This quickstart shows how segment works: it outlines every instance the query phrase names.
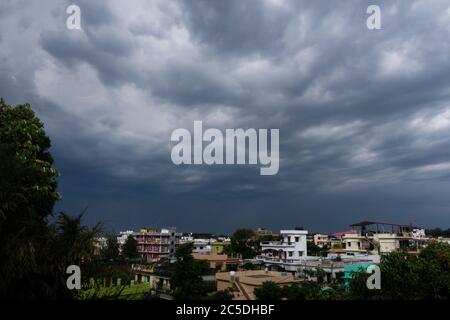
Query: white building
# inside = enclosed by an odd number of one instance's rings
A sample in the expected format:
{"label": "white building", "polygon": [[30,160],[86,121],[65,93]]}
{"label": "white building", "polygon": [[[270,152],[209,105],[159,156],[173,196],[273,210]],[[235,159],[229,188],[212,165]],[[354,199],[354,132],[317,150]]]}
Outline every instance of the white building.
{"label": "white building", "polygon": [[194,242],[194,237],[193,239],[192,233],[188,233],[190,234],[185,234],[181,236],[180,240],[180,244],[186,244],[184,243]]}
{"label": "white building", "polygon": [[416,228],[414,229],[413,229],[411,233],[413,238],[426,238],[425,229],[420,229]]}
{"label": "white building", "polygon": [[132,236],[136,233],[135,232],[131,230],[126,230],[128,231],[122,231],[120,232],[118,238],[117,236],[117,241],[121,249],[122,245],[123,246],[130,235]]}
{"label": "white building", "polygon": [[257,260],[262,261],[266,267],[275,270],[279,269],[289,271],[296,271],[301,263],[307,256],[307,238],[308,230],[281,230],[280,235],[282,239],[281,241],[265,241],[261,242],[261,255],[257,257]]}
{"label": "white building", "polygon": [[190,233],[182,236],[180,240],[181,245],[182,244],[187,243],[192,243],[193,247],[192,251],[193,253],[202,254],[211,254],[211,244],[218,240],[215,238],[195,238],[192,233]]}
{"label": "white building", "polygon": [[193,253],[202,254],[211,254],[211,247],[212,239],[195,239],[193,242],[193,247],[192,251]]}

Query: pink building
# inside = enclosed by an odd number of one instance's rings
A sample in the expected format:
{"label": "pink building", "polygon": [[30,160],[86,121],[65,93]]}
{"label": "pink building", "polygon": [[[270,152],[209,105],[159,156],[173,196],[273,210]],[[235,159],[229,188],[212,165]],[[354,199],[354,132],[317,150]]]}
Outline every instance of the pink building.
{"label": "pink building", "polygon": [[176,233],[176,228],[150,229],[145,228],[141,229],[139,233],[135,233],[134,237],[137,242],[137,250],[139,255],[144,258],[149,262],[158,260],[164,257],[173,258],[175,253],[176,247],[180,244],[181,233]]}

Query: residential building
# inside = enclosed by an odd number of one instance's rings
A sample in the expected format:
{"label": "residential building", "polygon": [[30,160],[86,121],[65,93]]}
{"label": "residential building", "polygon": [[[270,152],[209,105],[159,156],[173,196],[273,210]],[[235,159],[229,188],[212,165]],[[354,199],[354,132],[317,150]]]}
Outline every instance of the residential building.
{"label": "residential building", "polygon": [[153,266],[145,265],[133,264],[132,269],[135,275],[134,281],[137,283],[149,283],[150,295],[152,296],[156,296],[161,299],[168,300],[173,300],[171,284],[170,283],[171,276],[171,272],[167,270],[167,265],[151,265]]}
{"label": "residential building", "polygon": [[206,260],[208,263],[211,269],[218,271],[226,271],[237,270],[239,266],[242,262],[242,259],[238,256],[229,256],[225,254],[207,254],[191,253],[195,260]]}
{"label": "residential building", "polygon": [[352,234],[356,232],[353,230],[347,230],[349,231],[338,232],[329,234],[329,244],[330,248],[329,248],[328,252],[332,254],[344,254],[346,253],[345,249],[345,245],[343,241],[344,236],[347,234]]}
{"label": "residential building", "polygon": [[278,237],[279,235],[279,233],[274,232],[270,230],[263,228],[258,228],[258,229],[254,231],[255,238],[256,237],[264,237],[268,236],[273,237]]}
{"label": "residential building", "polygon": [[105,237],[96,237],[93,242],[94,250],[94,255],[98,255],[97,256],[101,255],[102,251],[107,247],[107,238]]}
{"label": "residential building", "polygon": [[259,270],[255,270],[251,271],[223,272],[216,274],[217,291],[221,291],[227,289],[231,290],[235,300],[256,300],[254,293],[255,288],[261,287],[264,282],[273,282],[281,286],[291,285],[292,284],[301,282],[301,280],[297,279],[291,274],[286,272],[282,272]]}
{"label": "residential building", "polygon": [[195,239],[193,242],[193,247],[192,251],[193,253],[202,254],[204,255],[211,254],[211,240],[209,239]]}
{"label": "residential building", "polygon": [[427,238],[425,231],[426,230],[422,228],[418,229],[420,228],[417,228],[413,229],[411,233],[412,235],[412,237],[417,238]]}
{"label": "residential building", "polygon": [[180,244],[180,240],[181,234],[176,232],[175,228],[152,229],[142,228],[139,233],[135,233],[134,237],[137,242],[137,250],[139,255],[144,258],[149,262],[158,260],[164,257],[173,258],[175,253],[176,247]]}
{"label": "residential building", "polygon": [[345,247],[344,251],[348,254],[386,254],[400,249],[404,249],[415,253],[421,245],[426,239],[414,235],[413,230],[418,229],[408,225],[396,224],[384,222],[364,221],[358,223],[352,224],[351,227],[356,228],[355,232],[344,235],[343,240]]}
{"label": "residential building", "polygon": [[296,271],[300,263],[307,255],[307,238],[308,230],[281,230],[280,233],[281,241],[264,241],[260,243],[261,247],[261,255],[256,258],[263,262],[268,269],[275,270]]}
{"label": "residential building", "polygon": [[[183,234],[183,235],[180,240],[180,243],[184,244],[185,243],[192,243],[193,245],[193,250],[192,248],[193,253],[206,254],[211,254],[212,252],[212,244],[217,242],[217,239],[210,234],[202,233],[186,233],[188,234]],[[219,252],[213,252],[216,254]]]}
{"label": "residential building", "polygon": [[330,240],[328,235],[320,234],[314,234],[313,239],[315,245],[321,248],[330,244]]}
{"label": "residential building", "polygon": [[225,248],[230,245],[231,242],[229,241],[216,241],[212,243],[211,244],[211,254],[223,254],[224,252],[224,248]]}
{"label": "residential building", "polygon": [[183,233],[181,237],[180,238],[180,244],[188,243],[189,242],[193,242],[194,240],[193,235],[192,237],[192,233]]}
{"label": "residential building", "polygon": [[324,281],[328,283],[343,278],[346,266],[350,265],[371,264],[376,264],[380,262],[380,255],[366,255],[360,254],[356,255],[336,254],[331,254],[326,257],[321,257],[309,256],[302,260],[297,269],[296,276],[310,280],[317,281],[317,276],[311,275],[310,271],[315,271],[320,270],[324,272]]}

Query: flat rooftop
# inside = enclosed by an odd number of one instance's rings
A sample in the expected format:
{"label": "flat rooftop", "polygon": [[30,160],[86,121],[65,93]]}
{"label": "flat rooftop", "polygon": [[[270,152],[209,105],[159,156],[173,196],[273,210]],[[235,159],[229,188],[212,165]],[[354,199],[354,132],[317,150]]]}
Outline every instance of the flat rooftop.
{"label": "flat rooftop", "polygon": [[265,278],[266,279],[270,279],[274,278],[274,276],[268,275],[264,275],[260,274],[262,275],[256,274],[258,275],[249,275],[248,277],[261,279]]}

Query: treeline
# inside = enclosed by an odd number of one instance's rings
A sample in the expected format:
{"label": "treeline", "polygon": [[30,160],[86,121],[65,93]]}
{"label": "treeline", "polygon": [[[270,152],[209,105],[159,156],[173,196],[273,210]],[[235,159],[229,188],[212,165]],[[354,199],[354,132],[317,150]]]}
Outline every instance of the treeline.
{"label": "treeline", "polygon": [[450,228],[445,229],[437,228],[430,228],[432,229],[427,229],[425,230],[425,234],[433,237],[450,237]]}

